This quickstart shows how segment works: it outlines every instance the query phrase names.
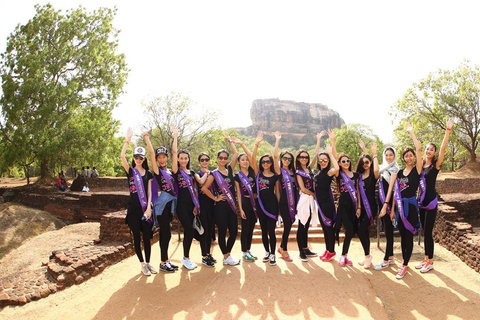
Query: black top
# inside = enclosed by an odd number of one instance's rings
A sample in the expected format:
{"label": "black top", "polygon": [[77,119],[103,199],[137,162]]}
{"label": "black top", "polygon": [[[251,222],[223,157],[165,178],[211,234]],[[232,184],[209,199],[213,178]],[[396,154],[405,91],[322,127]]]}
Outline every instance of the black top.
{"label": "black top", "polygon": [[[313,174],[310,169],[307,168],[308,171],[306,172],[309,176],[309,178],[304,177],[300,175],[298,175],[302,178],[304,185],[305,188],[313,192],[314,192]],[[301,169],[300,171],[302,171]]]}
{"label": "black top", "polygon": [[278,175],[274,172],[273,176],[269,177],[264,176],[262,172],[259,172],[259,182],[258,180],[259,197],[261,198],[262,202],[277,201],[277,199],[275,195],[275,185],[278,179]]}
{"label": "black top", "polygon": [[330,195],[331,185],[334,176],[329,176],[328,173],[329,169],[327,168],[325,169],[320,171],[316,174],[315,179],[315,191],[317,199],[319,203],[325,201],[331,201]]}
{"label": "black top", "polygon": [[[256,186],[256,178],[255,173],[252,167],[249,166],[248,168],[248,172],[247,176],[250,182],[250,185],[252,189],[252,193],[255,194],[257,193]],[[249,196],[249,194],[239,177],[237,172],[234,178],[239,184],[243,193],[244,196]]]}
{"label": "black top", "polygon": [[416,167],[414,167],[407,176],[404,176],[404,169],[401,169],[398,174],[399,188],[400,186],[401,194],[402,198],[409,198],[414,197],[417,195],[417,191],[419,186],[420,178],[420,176],[417,171]]}
{"label": "black top", "polygon": [[422,204],[426,206],[437,196],[436,191],[436,181],[438,174],[440,170],[438,170],[433,164],[425,168],[424,166],[424,175],[426,183],[426,193],[425,198]]}
{"label": "black top", "polygon": [[[225,181],[233,196],[235,197],[235,189],[233,171],[231,167],[232,166],[227,166],[228,174],[229,175],[225,175],[218,171],[221,175]],[[218,185],[217,184],[215,179],[214,178],[214,183],[217,194],[223,194],[220,190]]]}
{"label": "black top", "polygon": [[[287,196],[284,179],[283,180],[283,175],[281,172],[280,175],[278,177],[280,184],[281,192],[280,199],[279,203],[286,204],[288,203]],[[293,188],[293,189],[294,196],[296,200],[298,193],[295,174],[294,173],[292,174],[288,174],[290,175]]]}
{"label": "black top", "polygon": [[[375,189],[376,181],[373,170],[370,170],[369,176],[363,180],[364,189],[369,203],[373,213],[375,214],[377,211],[377,205],[375,197]],[[387,189],[385,192],[389,191]]]}
{"label": "black top", "polygon": [[[133,176],[133,172],[132,168],[129,168],[129,173],[125,172],[126,176],[127,176],[128,180],[130,195],[129,206],[136,206],[141,207],[141,205],[138,197],[137,190]],[[142,176],[142,179],[146,195],[148,201],[148,181],[154,178],[150,171],[146,170],[145,175]]]}
{"label": "black top", "polygon": [[[340,195],[339,201],[352,201],[352,199],[349,192],[347,187],[344,182],[341,174],[339,174],[337,178],[337,183],[339,187]],[[354,183],[354,185],[356,191],[359,174],[355,172],[353,172],[353,176],[354,177],[350,178]]]}
{"label": "black top", "polygon": [[[175,182],[176,184],[177,182],[178,190],[177,201],[185,203],[186,202],[191,204],[192,200],[190,193],[188,189],[188,185],[187,183],[180,172],[179,168],[176,174],[175,172],[173,175]],[[192,182],[195,187],[195,178],[194,176],[195,174],[193,170],[187,170],[187,174],[194,180]]]}
{"label": "black top", "polygon": [[[167,183],[167,181],[163,176],[159,167],[159,174],[154,174],[156,179],[159,186],[159,191],[163,192],[164,191],[174,195],[174,191],[171,189]],[[167,169],[166,171],[172,175],[172,173],[171,171]]]}

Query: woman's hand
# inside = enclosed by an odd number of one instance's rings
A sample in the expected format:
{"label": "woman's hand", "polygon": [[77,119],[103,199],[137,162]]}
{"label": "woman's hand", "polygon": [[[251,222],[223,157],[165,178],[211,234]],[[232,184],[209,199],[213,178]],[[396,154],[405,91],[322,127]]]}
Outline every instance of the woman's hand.
{"label": "woman's hand", "polygon": [[361,208],[357,208],[356,214],[357,218],[360,218],[361,214]]}
{"label": "woman's hand", "polygon": [[281,139],[281,135],[280,131],[276,131],[275,134],[275,136],[276,140],[280,140]]}
{"label": "woman's hand", "polygon": [[372,156],[377,155],[377,146],[375,142],[371,142],[370,147],[371,153],[372,151]]}
{"label": "woman's hand", "polygon": [[242,210],[240,210],[240,212],[241,218],[245,220],[246,219],[246,215],[244,211]]}
{"label": "woman's hand", "polygon": [[133,131],[131,127],[130,126],[127,130],[126,139],[129,143],[130,142],[133,135]]}
{"label": "woman's hand", "polygon": [[413,130],[413,124],[410,124],[408,121],[406,124],[406,128],[407,132],[412,132]]}
{"label": "woman's hand", "polygon": [[170,128],[175,138],[176,136],[178,139],[178,128],[176,126],[172,125],[171,127],[170,125]]}
{"label": "woman's hand", "polygon": [[215,202],[217,202],[225,200],[225,195],[221,194],[215,197]]}
{"label": "woman's hand", "polygon": [[449,118],[446,123],[446,128],[447,130],[451,130],[454,124],[455,123],[453,118]]}
{"label": "woman's hand", "polygon": [[241,140],[236,137],[231,137],[232,142],[239,144],[243,143],[242,142]]}
{"label": "woman's hand", "polygon": [[256,138],[255,143],[258,145],[262,140],[263,142],[263,132],[261,131],[259,131]]}
{"label": "woman's hand", "polygon": [[335,140],[335,135],[334,131],[333,131],[330,129],[328,129],[327,132],[328,135],[330,140],[332,141],[330,142],[334,142]]}
{"label": "woman's hand", "polygon": [[379,218],[381,218],[386,215],[387,207],[385,204],[382,206],[381,212],[380,210]]}

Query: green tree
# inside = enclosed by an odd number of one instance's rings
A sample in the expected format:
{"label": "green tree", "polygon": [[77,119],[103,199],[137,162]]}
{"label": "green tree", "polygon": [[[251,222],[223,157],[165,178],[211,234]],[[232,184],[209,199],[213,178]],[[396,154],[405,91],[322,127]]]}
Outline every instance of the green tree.
{"label": "green tree", "polygon": [[471,161],[475,163],[480,131],[480,66],[476,65],[471,66],[465,61],[454,70],[440,70],[430,73],[427,77],[412,85],[400,100],[393,105],[390,112],[394,117],[395,121],[402,123],[408,121],[421,124],[421,130],[435,132],[435,136],[443,137],[441,131],[445,131],[445,121],[448,117],[457,119],[453,132],[452,140],[456,141],[468,151]]}
{"label": "green tree", "polygon": [[2,108],[2,118],[0,122],[2,141],[5,145],[5,160],[7,165],[18,165],[23,167],[28,179],[28,168],[37,162],[41,167],[41,178],[47,177],[58,164],[72,165],[73,161],[91,162],[105,150],[114,143],[114,134],[118,129],[118,122],[112,119],[112,111],[125,83],[127,71],[124,55],[117,53],[118,45],[118,31],[111,26],[117,9],[101,8],[88,14],[83,7],[62,13],[55,10],[51,5],[37,6],[35,16],[24,25],[18,25],[8,39],[6,52],[1,55],[1,71],[3,95],[0,100]]}

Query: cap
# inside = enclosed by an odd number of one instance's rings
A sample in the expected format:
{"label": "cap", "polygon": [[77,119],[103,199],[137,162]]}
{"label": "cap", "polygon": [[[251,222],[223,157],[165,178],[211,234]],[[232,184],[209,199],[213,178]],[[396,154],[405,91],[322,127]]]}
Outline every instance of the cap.
{"label": "cap", "polygon": [[168,150],[164,147],[163,146],[158,148],[157,148],[155,152],[155,157],[156,157],[160,154],[164,154],[168,156]]}
{"label": "cap", "polygon": [[146,155],[145,148],[141,147],[136,147],[134,151],[134,157],[138,156],[142,156],[140,157],[145,158],[145,153]]}

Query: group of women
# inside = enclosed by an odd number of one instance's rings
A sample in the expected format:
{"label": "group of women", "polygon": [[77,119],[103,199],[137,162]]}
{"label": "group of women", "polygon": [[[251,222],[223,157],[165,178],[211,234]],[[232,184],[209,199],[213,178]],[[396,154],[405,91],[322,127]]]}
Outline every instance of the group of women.
{"label": "group of women", "polygon": [[[125,157],[126,150],[131,141],[132,132],[129,128],[121,156],[130,187],[130,198],[126,219],[133,235],[135,251],[141,263],[143,274],[148,275],[158,272],[150,263],[152,229],[154,225],[159,227],[161,259],[160,271],[173,272],[179,268],[168,259],[168,248],[171,236],[170,223],[175,212],[184,229],[182,265],[190,271],[198,266],[190,259],[190,248],[194,237],[200,242],[203,266],[213,267],[217,261],[211,254],[211,242],[216,225],[218,229],[218,244],[223,256],[223,265],[237,265],[241,260],[231,255],[238,233],[238,213],[241,219],[241,239],[242,261],[252,262],[258,259],[250,250],[256,222],[260,222],[264,250],[263,261],[276,266],[276,252],[286,261],[293,261],[288,251],[288,241],[293,223],[298,220],[296,238],[301,262],[318,255],[311,251],[308,242],[308,226],[320,223],[324,232],[325,250],[320,259],[326,263],[336,258],[335,245],[342,227],[345,231],[342,252],[338,260],[339,266],[353,265],[348,253],[352,238],[357,234],[366,256],[358,263],[367,269],[372,265],[369,230],[377,218],[382,220],[386,237],[385,257],[373,268],[382,271],[395,263],[393,252],[394,228],[398,228],[401,236],[402,262],[397,272],[397,279],[403,278],[407,272],[413,248],[413,237],[422,225],[424,233],[425,259],[415,266],[422,273],[432,270],[434,246],[432,232],[437,212],[436,179],[444,159],[447,143],[454,120],[450,119],[446,122],[446,131],[439,153],[433,143],[427,144],[422,158],[420,144],[416,138],[412,126],[407,123],[407,130],[411,135],[415,148],[405,148],[400,156],[406,167],[399,169],[395,147],[386,147],[382,154],[383,162],[379,164],[375,142],[371,144],[369,153],[363,142],[359,142],[363,152],[353,169],[350,156],[336,153],[335,133],[330,130],[318,133],[316,147],[312,158],[307,150],[298,150],[295,155],[287,149],[279,154],[281,134],[276,131],[273,155],[265,154],[256,161],[259,144],[263,141],[263,132],[257,135],[252,153],[240,139],[224,134],[233,154],[223,148],[216,155],[217,169],[209,171],[210,156],[202,152],[198,157],[200,169],[197,173],[191,169],[191,157],[188,151],[177,147],[178,130],[173,126],[172,169],[167,168],[169,153],[165,147],[153,148],[147,132],[142,132],[153,164],[153,175],[149,170],[145,149],[137,146],[130,166]],[[283,233],[278,250],[275,229],[279,219],[283,224]],[[331,143],[320,153],[320,142],[327,133]],[[339,202],[336,206],[332,190],[332,182],[335,178]],[[144,261],[141,247],[142,233],[145,256]],[[241,146],[243,152],[239,154],[235,145]],[[378,205],[375,197],[378,188]]]}

